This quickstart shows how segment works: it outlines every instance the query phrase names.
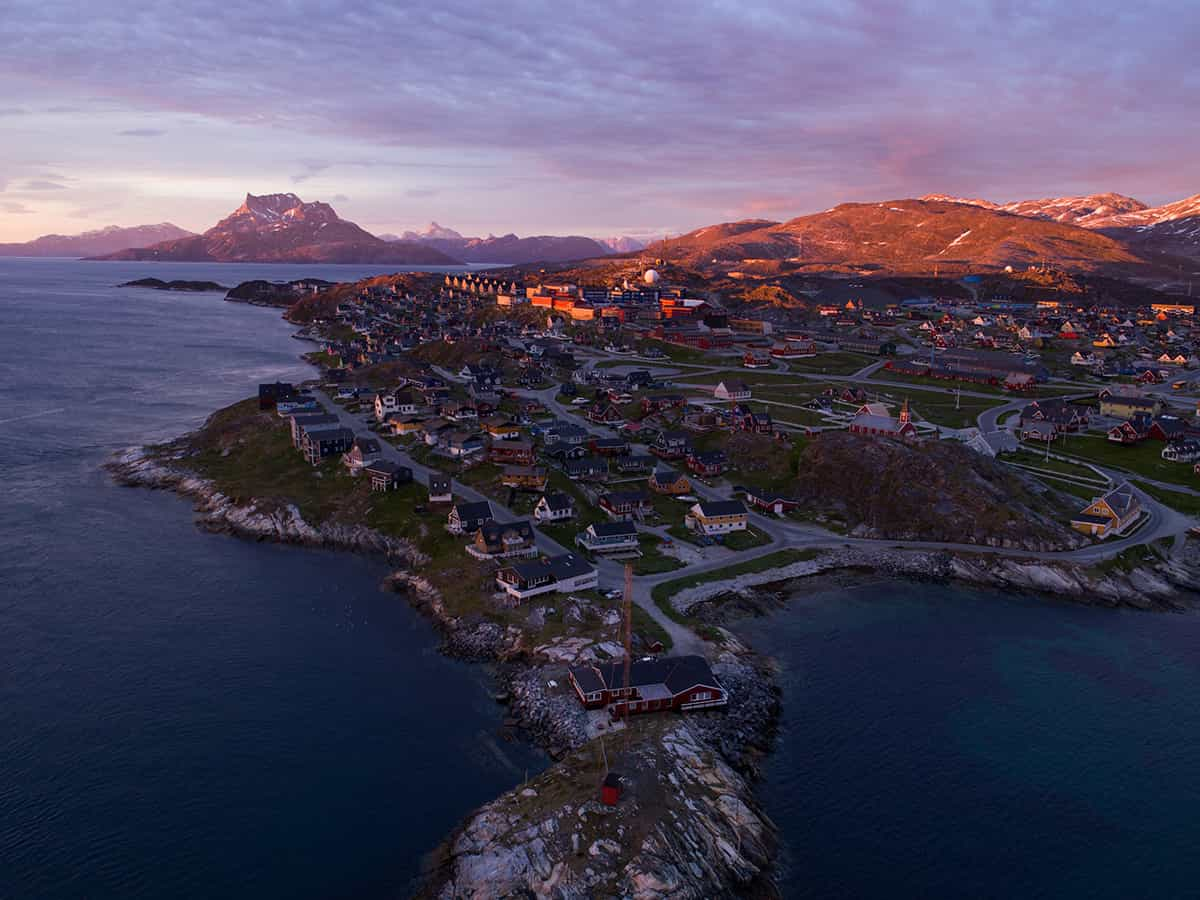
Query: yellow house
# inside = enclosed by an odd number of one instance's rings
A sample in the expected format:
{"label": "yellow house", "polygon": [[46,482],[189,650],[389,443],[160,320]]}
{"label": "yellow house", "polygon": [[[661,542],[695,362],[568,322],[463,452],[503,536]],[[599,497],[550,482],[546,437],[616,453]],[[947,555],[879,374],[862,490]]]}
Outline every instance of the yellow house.
{"label": "yellow house", "polygon": [[1140,504],[1130,485],[1126,482],[1114,488],[1102,496],[1095,499],[1071,520],[1071,527],[1084,534],[1102,539],[1122,531],[1137,519],[1141,512]]}
{"label": "yellow house", "polygon": [[1112,392],[1106,395],[1102,394],[1100,398],[1100,415],[1127,419],[1137,413],[1146,413],[1156,417],[1162,410],[1162,403],[1161,399],[1138,395]]}
{"label": "yellow house", "polygon": [[741,501],[702,501],[693,505],[689,510],[686,519],[687,526],[705,535],[716,535],[748,529],[748,513]]}

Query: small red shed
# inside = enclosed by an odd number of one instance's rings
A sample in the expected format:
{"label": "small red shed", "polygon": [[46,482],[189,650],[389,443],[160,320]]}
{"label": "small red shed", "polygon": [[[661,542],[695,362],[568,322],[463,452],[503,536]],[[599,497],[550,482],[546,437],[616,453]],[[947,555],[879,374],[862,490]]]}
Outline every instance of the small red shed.
{"label": "small red shed", "polygon": [[616,806],[620,797],[620,777],[617,773],[610,771],[605,777],[601,789],[601,800],[603,804],[610,806]]}

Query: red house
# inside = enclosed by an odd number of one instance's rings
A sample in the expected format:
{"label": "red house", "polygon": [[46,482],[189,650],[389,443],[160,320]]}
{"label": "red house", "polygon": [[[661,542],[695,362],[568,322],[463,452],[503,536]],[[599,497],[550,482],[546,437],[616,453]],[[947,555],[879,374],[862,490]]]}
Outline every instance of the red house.
{"label": "red house", "polygon": [[514,441],[506,440],[504,441],[495,441],[488,450],[488,460],[500,464],[529,466],[533,464],[535,460],[534,448],[530,442],[518,440]]}
{"label": "red house", "polygon": [[569,678],[583,706],[589,709],[609,708],[613,717],[646,712],[672,710],[684,711],[726,705],[728,695],[703,657],[696,655],[685,656],[638,660],[631,663],[629,684],[624,681],[624,661],[576,666],[570,669]]}

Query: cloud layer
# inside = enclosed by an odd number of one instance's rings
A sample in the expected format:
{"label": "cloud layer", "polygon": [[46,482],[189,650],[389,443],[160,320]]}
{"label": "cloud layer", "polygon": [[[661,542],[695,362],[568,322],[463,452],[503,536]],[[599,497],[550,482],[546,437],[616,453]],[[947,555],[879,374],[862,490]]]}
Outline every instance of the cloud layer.
{"label": "cloud layer", "polygon": [[[26,127],[33,140],[0,148],[0,169],[14,185],[40,180],[32,167],[54,165],[79,180],[70,190],[128,192],[134,209],[158,208],[154,221],[178,216],[179,205],[207,216],[219,189],[241,183],[221,208],[243,191],[302,184],[306,193],[353,196],[357,214],[394,230],[429,218],[523,230],[679,229],[744,215],[786,217],[841,202],[940,191],[1008,198],[1115,189],[1154,202],[1200,191],[1197,42],[1200,37],[1200,6],[1185,0],[1144,4],[965,0],[952,8],[926,2],[705,3],[653,5],[620,1],[567,10],[559,3],[514,0],[491,12],[474,2],[447,0],[425,10],[366,0],[245,5],[210,2],[149,3],[132,15],[127,4],[10,0],[0,36],[0,79],[14,94],[0,97],[6,130]],[[30,157],[36,147],[56,147],[54,158]],[[83,132],[88,151],[64,149]],[[159,179],[147,190],[137,172]]]}

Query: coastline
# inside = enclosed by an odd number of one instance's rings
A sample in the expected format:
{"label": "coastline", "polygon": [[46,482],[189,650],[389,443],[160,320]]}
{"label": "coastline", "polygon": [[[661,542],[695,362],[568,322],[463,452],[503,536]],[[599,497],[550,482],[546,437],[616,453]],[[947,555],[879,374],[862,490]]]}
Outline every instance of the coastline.
{"label": "coastline", "polygon": [[[712,669],[738,695],[739,703],[725,711],[670,719],[661,740],[645,740],[644,730],[657,732],[665,719],[636,716],[629,729],[630,761],[660,774],[663,781],[651,794],[661,796],[667,785],[690,784],[686,823],[678,808],[646,809],[632,803],[620,811],[656,823],[637,853],[616,853],[611,842],[591,842],[579,856],[579,839],[530,853],[525,845],[531,832],[558,831],[564,809],[540,810],[529,795],[530,786],[518,786],[473,812],[432,853],[436,863],[419,890],[422,896],[492,896],[496,866],[503,866],[514,892],[538,883],[558,885],[564,896],[588,896],[597,890],[636,895],[702,897],[749,892],[755,896],[778,896],[770,879],[776,838],[774,826],[756,804],[753,787],[776,730],[780,707],[771,665],[729,634]],[[232,502],[210,481],[175,464],[183,457],[162,452],[168,446],[132,447],[114,455],[103,467],[119,485],[174,492],[193,501],[198,528],[258,541],[272,541],[382,556],[396,567],[383,582],[431,620],[443,638],[440,651],[454,657],[495,666],[496,698],[509,706],[507,730],[546,750],[555,761],[535,782],[549,784],[575,774],[595,731],[572,693],[547,691],[547,685],[564,686],[570,664],[600,657],[593,641],[554,640],[532,647],[519,628],[488,622],[469,622],[449,614],[438,591],[417,571],[426,559],[410,542],[365,527],[307,523],[295,506]],[[705,867],[690,864],[698,847],[718,851]],[[593,798],[578,809],[579,818],[609,810]],[[570,862],[590,862],[572,876]],[[527,819],[541,813],[549,816],[534,826]],[[504,829],[496,827],[504,809]]]}
{"label": "coastline", "polygon": [[[382,556],[396,567],[384,583],[432,620],[442,636],[441,653],[494,666],[497,699],[508,704],[507,731],[545,749],[556,762],[531,783],[517,786],[472,813],[437,846],[420,893],[430,897],[488,896],[497,886],[497,877],[512,891],[553,884],[565,896],[587,896],[598,891],[650,896],[778,895],[771,878],[777,841],[774,826],[756,803],[754,786],[773,741],[781,709],[771,660],[762,658],[722,626],[713,669],[739,701],[724,711],[662,721],[632,720],[638,739],[626,741],[625,764],[661,775],[662,784],[641,787],[661,799],[665,785],[689,785],[687,818],[667,803],[651,811],[633,803],[619,814],[655,821],[634,853],[598,838],[583,846],[587,820],[614,814],[594,799],[578,807],[546,804],[557,795],[551,785],[577,776],[595,736],[573,695],[547,690],[547,685],[564,684],[568,665],[598,656],[593,642],[557,639],[534,645],[519,628],[483,621],[467,621],[449,614],[437,589],[418,571],[427,558],[411,543],[360,525],[307,523],[295,506],[232,502],[209,481],[176,464],[183,458],[156,448],[133,447],[117,455],[104,466],[119,484],[172,491],[193,500],[200,528],[237,536]],[[1041,593],[1080,602],[1163,610],[1185,608],[1179,590],[1195,590],[1200,580],[1194,570],[1166,559],[1153,574],[1142,568],[1090,576],[1083,568],[950,553],[835,550],[814,559],[679,591],[669,601],[677,613],[699,624],[723,626],[735,611],[759,616],[786,604],[786,593],[811,579],[901,578],[946,581]],[[718,849],[705,867],[688,867],[698,848]]]}

